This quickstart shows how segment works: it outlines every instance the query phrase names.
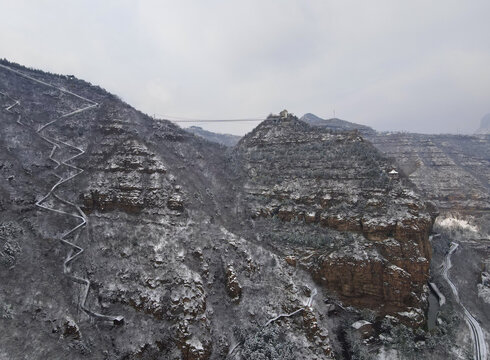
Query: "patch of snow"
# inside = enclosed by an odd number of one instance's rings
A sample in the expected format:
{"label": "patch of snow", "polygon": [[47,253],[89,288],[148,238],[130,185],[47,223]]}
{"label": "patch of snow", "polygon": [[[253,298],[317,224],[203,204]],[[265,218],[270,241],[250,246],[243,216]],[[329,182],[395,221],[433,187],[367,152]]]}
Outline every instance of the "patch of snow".
{"label": "patch of snow", "polygon": [[186,343],[191,347],[196,350],[204,350],[204,348],[202,344],[198,338],[194,337],[191,337],[193,338],[187,340]]}
{"label": "patch of snow", "polygon": [[436,293],[439,300],[439,306],[443,306],[446,302],[446,298],[445,297],[440,291],[435,283],[430,282],[429,284],[433,291]]}
{"label": "patch of snow", "polygon": [[417,319],[421,316],[423,316],[423,313],[421,309],[415,308],[411,308],[411,310],[409,311],[402,312],[398,312],[399,315],[404,317],[407,318],[416,320]]}
{"label": "patch of snow", "polygon": [[364,320],[359,320],[351,325],[351,327],[357,330],[366,325],[370,325],[372,324],[368,321]]}
{"label": "patch of snow", "polygon": [[471,224],[468,220],[458,218],[451,216],[440,219],[438,218],[436,221],[437,225],[441,227],[449,229],[454,228],[454,229],[459,228],[463,230],[467,230],[468,231],[477,233],[479,230],[477,226]]}
{"label": "patch of snow", "polygon": [[405,277],[410,277],[410,274],[408,272],[401,268],[393,264],[388,267],[393,271],[398,272]]}
{"label": "patch of snow", "polygon": [[382,347],[381,347],[377,355],[377,360],[386,360],[399,359],[400,357],[398,351],[394,349],[390,349],[384,346]]}

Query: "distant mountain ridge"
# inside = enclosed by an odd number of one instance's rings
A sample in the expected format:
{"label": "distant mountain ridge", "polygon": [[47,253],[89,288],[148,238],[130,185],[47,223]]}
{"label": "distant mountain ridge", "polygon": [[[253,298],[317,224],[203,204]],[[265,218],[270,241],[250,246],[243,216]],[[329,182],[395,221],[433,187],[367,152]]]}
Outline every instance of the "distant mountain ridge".
{"label": "distant mountain ridge", "polygon": [[489,176],[490,153],[489,149],[490,119],[490,113],[482,118],[480,128],[475,136],[443,134],[423,134],[400,132],[378,132],[370,127],[338,119],[324,120],[313,114],[305,114],[301,119],[311,125],[318,126],[336,131],[347,131],[358,130],[362,136],[387,156],[394,158],[399,166],[417,186],[428,200],[432,200],[441,210],[451,210],[475,212],[487,211],[490,207]]}
{"label": "distant mountain ridge", "polygon": [[481,120],[479,129],[475,132],[478,134],[490,134],[490,113],[487,113]]}
{"label": "distant mountain ridge", "polygon": [[337,131],[348,131],[357,130],[363,135],[367,136],[371,136],[376,134],[375,130],[368,126],[350,122],[336,118],[327,119],[323,119],[311,113],[308,113],[299,119],[313,126],[318,126],[332,130]]}
{"label": "distant mountain ridge", "polygon": [[203,138],[209,141],[217,143],[226,146],[231,147],[236,145],[241,138],[241,136],[229,134],[225,134],[212,132],[204,129],[198,126],[190,126],[189,128],[185,128],[184,130],[194,134]]}
{"label": "distant mountain ridge", "polygon": [[[387,156],[394,158],[399,166],[410,178],[429,200],[434,201],[440,209],[475,212],[487,211],[490,207],[489,184],[490,155],[488,143],[490,139],[490,114],[483,117],[477,135],[422,134],[399,132],[378,132],[371,127],[339,119],[323,119],[311,113],[307,113],[299,119],[310,125],[338,132],[358,130],[361,136],[372,143],[379,150]],[[202,130],[199,135],[210,141],[222,143],[221,135]]]}
{"label": "distant mountain ridge", "polygon": [[[312,126],[316,126],[335,131],[347,131],[358,130],[363,136],[373,136],[377,133],[374,129],[368,126],[347,121],[336,118],[328,119],[323,119],[311,113],[307,113],[300,118],[300,120]],[[243,137],[236,135],[217,133],[203,129],[202,127],[196,126],[192,126],[183,130],[187,131],[201,137],[209,141],[221,144],[230,147],[235,146],[239,141]]]}

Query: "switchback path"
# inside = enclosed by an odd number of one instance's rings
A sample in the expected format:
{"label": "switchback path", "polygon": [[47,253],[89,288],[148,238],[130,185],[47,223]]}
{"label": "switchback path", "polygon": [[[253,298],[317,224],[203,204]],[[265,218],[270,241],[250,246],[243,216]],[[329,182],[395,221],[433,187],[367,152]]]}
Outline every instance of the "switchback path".
{"label": "switchback path", "polygon": [[[305,306],[298,309],[290,313],[286,314],[280,314],[266,322],[257,333],[261,331],[261,329],[265,328],[271,324],[271,323],[283,318],[287,317],[291,317],[304,311],[308,308],[312,306],[313,302],[313,298],[317,295],[317,290],[318,289],[314,288],[311,293],[309,298],[306,303]],[[243,341],[237,343],[234,347],[230,349],[225,359],[231,359],[235,356],[244,343]]]}
{"label": "switchback path", "polygon": [[[69,175],[64,177],[54,173],[58,180],[45,195],[40,198],[36,203],[37,207],[62,215],[72,217],[79,220],[79,224],[65,232],[59,239],[61,243],[70,247],[69,253],[63,263],[63,273],[74,282],[78,283],[84,286],[80,308],[90,316],[96,319],[106,321],[111,321],[117,324],[122,324],[125,319],[121,316],[113,316],[101,314],[92,310],[86,305],[91,285],[90,280],[76,275],[71,272],[71,264],[76,259],[84,252],[84,249],[76,244],[82,233],[87,230],[88,219],[86,215],[79,206],[57,195],[55,191],[58,187],[74,178],[82,173],[84,170],[70,163],[74,160],[85,153],[83,149],[58,139],[49,137],[42,134],[43,130],[53,125],[58,121],[83,112],[88,111],[98,106],[98,103],[67,90],[53,85],[40,80],[4,65],[0,64],[0,68],[14,73],[20,76],[43,85],[53,88],[82,100],[90,104],[60,116],[39,127],[36,131],[39,137],[51,145],[52,148],[48,158],[56,164],[55,169],[63,166],[69,170]],[[49,198],[54,198],[69,208],[74,209],[74,213],[48,206],[45,204]],[[54,157],[56,153],[62,151],[62,147],[76,153],[66,160],[59,160]],[[12,98],[6,94],[1,93],[15,102],[4,109],[10,113],[13,106],[20,105],[20,101]],[[26,126],[21,120],[21,115],[18,115],[17,123]]]}
{"label": "switchback path", "polygon": [[317,290],[318,289],[314,288],[309,298],[305,307],[297,309],[297,310],[291,313],[285,314],[280,314],[277,316],[269,320],[265,323],[263,327],[267,326],[273,322],[279,320],[280,318],[287,317],[291,317],[303,311],[308,307],[311,307],[313,301],[313,297],[317,294]]}
{"label": "switchback path", "polygon": [[442,275],[451,288],[456,300],[462,307],[465,320],[470,330],[470,332],[474,345],[474,358],[477,360],[487,360],[487,351],[484,333],[478,322],[460,301],[459,293],[456,287],[450,279],[448,273],[452,266],[451,260],[450,258],[454,251],[458,248],[459,244],[452,242],[450,249],[445,258],[442,269]]}

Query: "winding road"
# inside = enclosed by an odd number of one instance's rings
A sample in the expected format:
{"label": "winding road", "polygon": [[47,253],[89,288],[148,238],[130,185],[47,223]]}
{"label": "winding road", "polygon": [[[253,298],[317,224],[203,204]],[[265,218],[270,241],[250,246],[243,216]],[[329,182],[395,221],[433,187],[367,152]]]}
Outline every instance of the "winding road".
{"label": "winding road", "polygon": [[449,285],[454,295],[456,300],[462,307],[465,320],[470,330],[470,332],[474,345],[474,358],[477,360],[487,360],[487,351],[484,333],[478,322],[460,301],[459,293],[456,287],[450,279],[448,273],[452,266],[451,260],[451,256],[457,248],[458,248],[459,244],[452,242],[449,250],[445,258],[444,262],[442,266],[442,270],[441,274]]}
{"label": "winding road", "polygon": [[[122,324],[124,320],[123,316],[114,316],[101,314],[90,309],[86,304],[89,294],[91,284],[89,279],[78,276],[71,272],[71,264],[76,259],[84,252],[84,249],[76,244],[83,232],[87,230],[88,219],[86,215],[79,206],[57,195],[55,191],[58,187],[74,178],[82,173],[84,170],[70,163],[74,160],[85,153],[82,148],[72,145],[59,139],[51,138],[42,134],[43,130],[53,125],[58,121],[83,112],[88,111],[97,107],[98,103],[67,90],[53,85],[32,77],[19,71],[4,65],[0,64],[0,68],[4,69],[30,80],[58,90],[64,93],[75,97],[90,104],[60,116],[39,127],[36,131],[39,137],[48,143],[52,146],[51,151],[48,158],[56,164],[54,170],[62,166],[68,169],[69,173],[64,177],[54,173],[58,180],[45,195],[42,196],[36,203],[37,207],[62,215],[72,217],[79,220],[79,224],[64,233],[59,239],[61,243],[71,248],[63,264],[63,273],[74,282],[78,283],[84,286],[80,308],[90,316],[96,319],[106,321],[111,321],[115,324]],[[70,208],[74,209],[74,213],[47,206],[46,204],[49,198],[53,198]],[[55,154],[59,153],[64,149],[76,153],[63,161],[61,157],[55,158]],[[12,112],[11,110],[15,105],[20,106],[20,101],[12,98],[7,94],[3,93],[2,94],[15,102],[4,109],[8,112]],[[21,122],[21,115],[18,115],[17,123],[24,126],[28,126]]]}

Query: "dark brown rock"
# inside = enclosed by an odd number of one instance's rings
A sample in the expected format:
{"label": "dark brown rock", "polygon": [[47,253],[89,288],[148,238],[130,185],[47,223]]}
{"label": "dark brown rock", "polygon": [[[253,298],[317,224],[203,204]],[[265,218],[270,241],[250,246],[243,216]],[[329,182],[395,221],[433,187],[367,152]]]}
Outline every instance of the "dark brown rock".
{"label": "dark brown rock", "polygon": [[232,265],[228,265],[226,271],[226,288],[228,293],[234,302],[239,302],[242,294],[242,288],[238,280],[235,270]]}

